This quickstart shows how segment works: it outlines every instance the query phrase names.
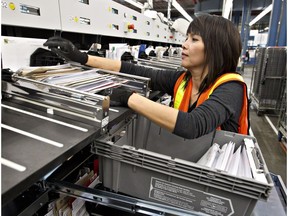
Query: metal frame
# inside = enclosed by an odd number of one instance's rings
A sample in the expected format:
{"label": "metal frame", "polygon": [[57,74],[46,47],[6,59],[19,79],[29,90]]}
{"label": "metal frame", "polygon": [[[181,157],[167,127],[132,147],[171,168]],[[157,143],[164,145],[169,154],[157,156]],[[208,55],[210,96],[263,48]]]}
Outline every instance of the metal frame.
{"label": "metal frame", "polygon": [[51,182],[46,182],[48,187],[60,193],[65,195],[83,199],[90,202],[96,203],[113,208],[131,213],[139,213],[147,215],[155,215],[153,216],[159,215],[159,216],[168,214],[171,215],[177,215],[181,216],[188,215],[195,215],[202,216],[207,215],[201,213],[188,210],[181,209],[170,206],[142,200],[110,192],[102,190],[97,189],[87,188],[67,182],[61,181],[56,181]]}
{"label": "metal frame", "polygon": [[156,68],[157,69],[168,69],[181,70],[185,70],[185,69],[181,67],[181,59],[173,57],[164,57],[160,58],[154,57],[149,57],[151,58],[147,60],[145,59],[138,59],[137,64],[140,65],[148,67]]}
{"label": "metal frame", "polygon": [[252,99],[256,102],[257,113],[260,114],[265,111],[271,110],[279,112],[281,109],[281,99],[283,94],[286,81],[286,47],[267,47],[265,48],[258,48],[256,54],[256,62],[253,68],[250,91],[250,95]]}
{"label": "metal frame", "polygon": [[[78,117],[90,120],[98,126],[100,126],[103,133],[106,131],[109,120],[109,111],[114,111],[110,107],[110,100],[109,96],[112,92],[113,86],[109,86],[104,89],[107,96],[104,96],[97,93],[94,93],[77,90],[71,87],[62,86],[45,82],[41,80],[35,80],[22,74],[22,69],[13,74],[12,78],[14,81],[13,83],[3,82],[3,86],[2,90],[6,93],[8,97],[12,96],[18,100],[24,101],[40,107],[44,107],[49,112],[59,112]],[[149,88],[150,79],[148,78],[131,75],[122,73],[118,73],[111,71],[95,69],[92,69],[88,67],[83,67],[83,69],[90,69],[92,73],[114,77],[126,83],[121,85],[147,97],[149,96],[150,86]]]}
{"label": "metal frame", "polygon": [[281,107],[277,125],[278,127],[278,140],[281,141],[282,141],[283,136],[285,138],[287,138],[287,93],[286,84],[284,90],[284,91],[281,102]]}

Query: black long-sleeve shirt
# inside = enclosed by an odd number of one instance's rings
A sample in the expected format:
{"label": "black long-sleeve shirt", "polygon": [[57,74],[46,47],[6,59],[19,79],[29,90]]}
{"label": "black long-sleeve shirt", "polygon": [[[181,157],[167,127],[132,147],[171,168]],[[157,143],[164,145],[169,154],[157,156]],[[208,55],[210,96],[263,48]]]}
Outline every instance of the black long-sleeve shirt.
{"label": "black long-sleeve shirt", "polygon": [[[216,88],[206,101],[205,101],[199,106],[195,108],[195,103],[187,112],[179,111],[173,133],[184,138],[193,139],[202,136],[211,132],[221,125],[221,129],[224,130],[234,132],[238,132],[239,121],[239,117],[241,113],[243,101],[243,83],[232,81],[223,84]],[[151,78],[151,89],[161,91],[173,96],[174,86],[177,80],[184,71],[166,70],[159,70],[124,62],[122,62],[120,72]]]}

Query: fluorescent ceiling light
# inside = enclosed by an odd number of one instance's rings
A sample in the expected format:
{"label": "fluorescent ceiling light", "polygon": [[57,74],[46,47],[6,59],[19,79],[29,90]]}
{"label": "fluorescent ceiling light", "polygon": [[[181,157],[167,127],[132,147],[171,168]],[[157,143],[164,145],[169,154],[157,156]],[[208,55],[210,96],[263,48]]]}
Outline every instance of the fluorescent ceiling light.
{"label": "fluorescent ceiling light", "polygon": [[230,13],[232,9],[233,4],[233,0],[226,0],[224,7],[224,9],[222,15],[224,18],[228,19]]}
{"label": "fluorescent ceiling light", "polygon": [[249,23],[249,26],[252,26],[253,25],[266,15],[268,13],[272,10],[272,4],[271,4],[264,10],[256,17]]}
{"label": "fluorescent ceiling light", "polygon": [[192,17],[188,15],[188,14],[180,5],[176,0],[172,0],[172,6],[176,8],[190,23],[193,19],[192,18]]}
{"label": "fluorescent ceiling light", "polygon": [[142,9],[144,6],[142,3],[132,0],[125,0],[125,1],[138,8]]}

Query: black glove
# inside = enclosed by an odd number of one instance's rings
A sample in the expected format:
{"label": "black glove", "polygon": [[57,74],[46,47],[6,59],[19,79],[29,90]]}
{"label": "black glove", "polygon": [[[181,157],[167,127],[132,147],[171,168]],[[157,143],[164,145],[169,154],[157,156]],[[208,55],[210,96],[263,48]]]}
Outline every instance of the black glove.
{"label": "black glove", "polygon": [[119,106],[128,107],[128,102],[129,98],[134,92],[129,90],[118,88],[113,88],[112,90],[112,94],[110,96],[110,106]]}
{"label": "black glove", "polygon": [[62,38],[58,36],[55,36],[50,38],[42,45],[46,46],[61,57],[63,57],[65,60],[78,62],[84,65],[87,61],[88,60],[88,56],[86,53],[82,52],[79,51],[72,42],[66,39]]}
{"label": "black glove", "polygon": [[13,82],[12,77],[12,76],[14,72],[11,70],[9,69],[11,68],[4,68],[6,69],[2,69],[1,72],[1,80],[3,80],[9,82]]}

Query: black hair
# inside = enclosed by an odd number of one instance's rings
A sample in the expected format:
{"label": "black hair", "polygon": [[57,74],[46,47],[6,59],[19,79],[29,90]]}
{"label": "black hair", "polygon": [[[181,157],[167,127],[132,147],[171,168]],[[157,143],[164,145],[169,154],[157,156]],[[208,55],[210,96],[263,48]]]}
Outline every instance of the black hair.
{"label": "black hair", "polygon": [[[187,30],[187,34],[193,34],[201,36],[204,44],[205,60],[206,65],[208,68],[208,74],[203,80],[201,84],[199,90],[200,94],[205,88],[209,86],[221,75],[225,73],[232,72],[236,71],[242,47],[240,34],[238,30],[231,21],[227,19],[220,16],[207,14],[202,14],[199,16],[194,18],[194,19],[190,24]],[[192,77],[188,70],[184,79],[188,80]]]}

